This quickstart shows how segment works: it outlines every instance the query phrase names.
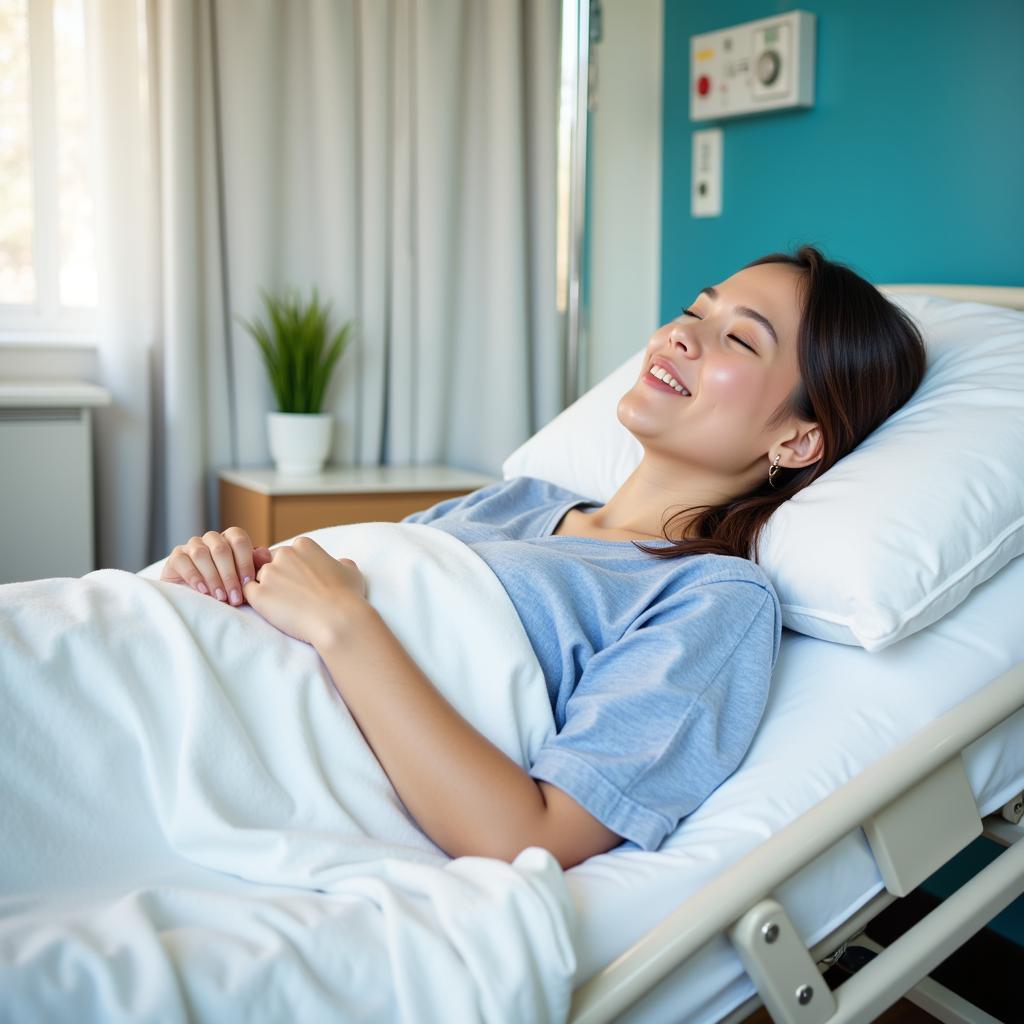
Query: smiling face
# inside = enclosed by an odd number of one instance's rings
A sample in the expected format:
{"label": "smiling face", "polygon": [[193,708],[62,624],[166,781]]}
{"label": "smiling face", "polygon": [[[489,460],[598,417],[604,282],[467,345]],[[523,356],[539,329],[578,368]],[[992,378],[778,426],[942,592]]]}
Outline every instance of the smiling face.
{"label": "smiling face", "polygon": [[[705,288],[678,318],[655,331],[648,344],[640,378],[618,403],[618,418],[644,446],[646,457],[698,471],[731,495],[744,493],[766,478],[767,454],[783,453],[781,465],[797,469],[801,457],[796,448],[779,447],[802,428],[795,418],[770,427],[767,422],[800,382],[796,340],[802,310],[801,271],[787,264],[771,263],[745,268],[714,287]],[[667,373],[675,383],[658,380]]]}

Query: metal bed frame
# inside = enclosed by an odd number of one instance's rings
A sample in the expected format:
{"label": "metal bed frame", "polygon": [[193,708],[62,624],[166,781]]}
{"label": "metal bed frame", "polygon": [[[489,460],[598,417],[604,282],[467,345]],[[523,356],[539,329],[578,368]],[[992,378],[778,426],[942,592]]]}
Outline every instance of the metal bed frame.
{"label": "metal bed frame", "polygon": [[[723,1019],[722,1024],[738,1024],[763,1004],[777,1024],[868,1024],[902,996],[948,1024],[999,1024],[992,1016],[925,976],[1024,891],[1024,792],[1019,793],[998,812],[981,819],[960,756],[966,747],[1024,707],[1024,665],[1022,661],[847,783],[702,888],[574,993],[568,1024],[607,1024],[710,942],[723,934],[730,940],[759,992]],[[886,888],[828,936],[808,951],[773,891],[818,856],[855,829],[863,829]],[[896,899],[906,895],[982,833],[1007,848],[997,858],[886,949],[860,935],[867,923]],[[887,293],[921,293],[1024,310],[1024,288],[911,284],[879,286]],[[877,955],[833,992],[821,976],[832,956],[853,938]]]}

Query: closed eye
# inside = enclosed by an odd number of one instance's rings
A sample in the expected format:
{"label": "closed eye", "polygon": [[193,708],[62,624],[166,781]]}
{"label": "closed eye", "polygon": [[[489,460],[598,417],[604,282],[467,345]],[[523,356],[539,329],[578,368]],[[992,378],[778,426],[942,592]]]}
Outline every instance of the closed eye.
{"label": "closed eye", "polygon": [[[742,345],[750,351],[756,354],[756,349],[752,346],[737,336],[731,334],[726,336]],[[697,319],[702,319],[691,309],[683,309],[682,312],[683,315],[691,316]]]}
{"label": "closed eye", "polygon": [[739,343],[752,352],[756,352],[756,350],[750,345],[738,337],[734,335],[728,335],[727,337],[731,338]]}

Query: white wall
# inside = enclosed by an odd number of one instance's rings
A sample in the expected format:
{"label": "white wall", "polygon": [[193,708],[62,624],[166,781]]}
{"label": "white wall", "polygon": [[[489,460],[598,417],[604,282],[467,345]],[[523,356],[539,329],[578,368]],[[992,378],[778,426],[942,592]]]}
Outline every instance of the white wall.
{"label": "white wall", "polygon": [[596,47],[598,66],[597,109],[591,113],[588,130],[592,133],[589,350],[587,374],[589,386],[597,382],[644,345],[658,324],[660,264],[663,0],[602,0],[602,40]]}

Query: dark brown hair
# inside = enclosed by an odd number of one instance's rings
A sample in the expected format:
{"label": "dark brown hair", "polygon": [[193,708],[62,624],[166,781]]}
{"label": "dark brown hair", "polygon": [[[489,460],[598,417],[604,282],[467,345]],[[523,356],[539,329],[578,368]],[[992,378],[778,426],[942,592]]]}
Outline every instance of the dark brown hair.
{"label": "dark brown hair", "polygon": [[772,253],[746,264],[786,263],[803,271],[800,292],[804,303],[796,337],[800,382],[769,420],[769,427],[781,423],[790,415],[819,424],[823,443],[821,459],[801,469],[779,468],[773,488],[766,479],[753,490],[718,506],[696,506],[675,512],[662,527],[668,541],[668,523],[684,514],[698,512],[690,528],[697,536],[654,548],[633,541],[641,550],[661,558],[710,553],[757,559],[760,532],[776,509],[845,456],[911,397],[923,377],[926,359],[922,336],[908,315],[847,266],[826,259],[814,246],[802,245],[794,254]]}

